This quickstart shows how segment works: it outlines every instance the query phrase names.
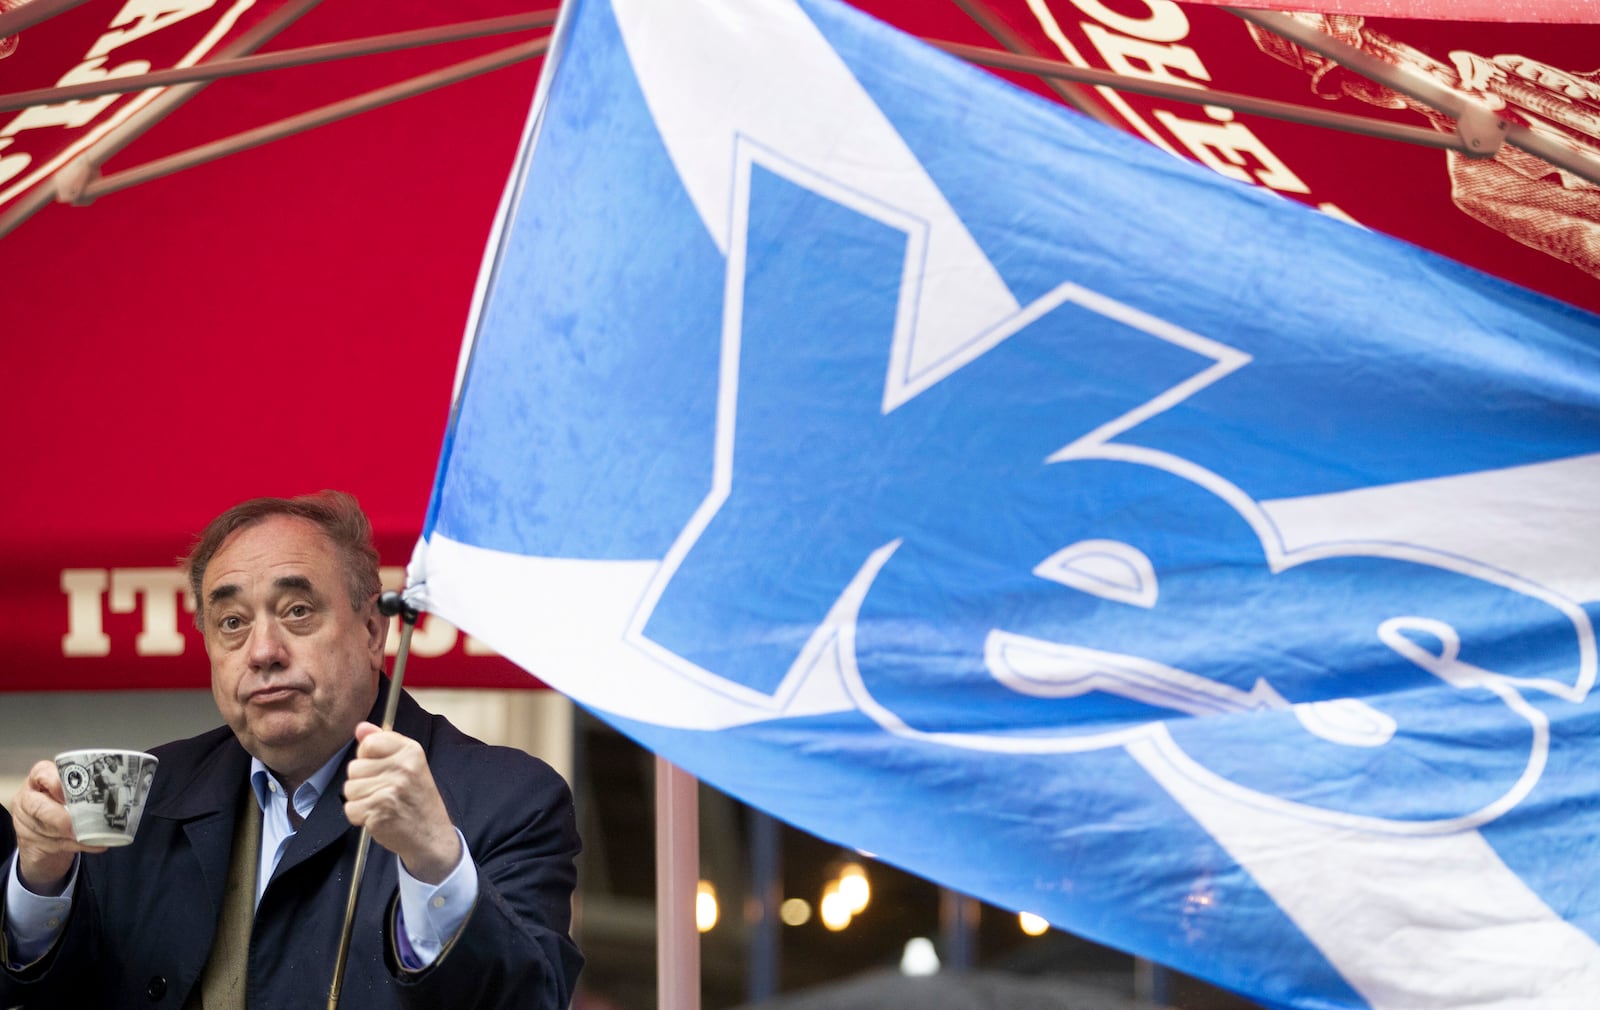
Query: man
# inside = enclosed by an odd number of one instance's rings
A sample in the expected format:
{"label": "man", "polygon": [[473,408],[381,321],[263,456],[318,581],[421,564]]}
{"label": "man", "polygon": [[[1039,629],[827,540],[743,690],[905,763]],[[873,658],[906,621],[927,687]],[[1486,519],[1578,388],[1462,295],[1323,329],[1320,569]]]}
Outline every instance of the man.
{"label": "man", "polygon": [[377,557],[367,519],[349,495],[325,492],[296,499],[254,499],[213,520],[185,562],[211,667],[213,695],[227,727],[155,749],[160,762],[136,839],[124,849],[88,849],[75,841],[54,764],[36,763],[11,808],[18,842],[5,890],[0,1006],[38,1008],[145,1007],[288,1010],[326,1006],[361,826],[375,841],[362,878],[340,1008],[564,1008],[583,960],[568,935],[578,842],[569,790],[552,769],[526,754],[473,741],[402,693],[393,732],[380,730],[386,621],[377,608]]}

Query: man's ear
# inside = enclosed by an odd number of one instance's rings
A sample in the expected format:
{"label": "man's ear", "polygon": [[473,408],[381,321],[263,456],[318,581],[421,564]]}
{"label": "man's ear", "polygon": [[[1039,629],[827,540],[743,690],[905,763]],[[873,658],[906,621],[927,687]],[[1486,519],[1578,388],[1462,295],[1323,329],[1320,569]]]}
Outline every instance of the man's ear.
{"label": "man's ear", "polygon": [[368,650],[376,670],[382,671],[384,660],[384,652],[387,636],[389,618],[381,612],[375,600],[368,605],[364,623],[368,636]]}

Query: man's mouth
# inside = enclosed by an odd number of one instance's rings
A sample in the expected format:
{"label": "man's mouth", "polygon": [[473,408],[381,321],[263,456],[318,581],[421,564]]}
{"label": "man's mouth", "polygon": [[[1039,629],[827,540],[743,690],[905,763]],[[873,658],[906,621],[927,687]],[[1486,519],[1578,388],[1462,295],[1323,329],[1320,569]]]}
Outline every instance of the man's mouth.
{"label": "man's mouth", "polygon": [[262,688],[251,692],[247,699],[248,703],[258,705],[270,705],[288,701],[300,692],[296,688],[288,686],[273,686],[275,687]]}

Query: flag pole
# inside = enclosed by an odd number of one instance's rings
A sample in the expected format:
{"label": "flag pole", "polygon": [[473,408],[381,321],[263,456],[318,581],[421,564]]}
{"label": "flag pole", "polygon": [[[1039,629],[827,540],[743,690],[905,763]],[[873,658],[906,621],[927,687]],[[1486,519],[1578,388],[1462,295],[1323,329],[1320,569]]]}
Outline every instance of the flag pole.
{"label": "flag pole", "polygon": [[656,859],[658,1010],[700,1010],[700,951],[696,917],[698,878],[698,781],[660,756],[655,757],[656,814]]}
{"label": "flag pole", "polygon": [[[382,729],[389,732],[394,725],[412,633],[421,613],[405,603],[399,592],[387,592],[380,595],[378,608],[386,617],[399,615],[402,622],[401,635],[383,715]],[[359,835],[356,859],[352,874],[343,923],[335,959],[334,971],[328,994],[327,1010],[337,1010],[348,959],[359,889],[363,878],[371,841],[370,828],[363,827]]]}

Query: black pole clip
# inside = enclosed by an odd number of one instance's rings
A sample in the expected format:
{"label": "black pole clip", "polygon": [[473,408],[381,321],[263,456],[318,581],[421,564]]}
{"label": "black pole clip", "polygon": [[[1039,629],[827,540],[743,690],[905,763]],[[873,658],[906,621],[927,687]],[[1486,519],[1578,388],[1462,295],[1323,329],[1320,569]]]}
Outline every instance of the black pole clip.
{"label": "black pole clip", "polygon": [[396,591],[389,591],[381,594],[378,599],[377,603],[380,613],[387,617],[399,616],[406,625],[415,626],[420,616],[420,611],[406,603],[401,593]]}

